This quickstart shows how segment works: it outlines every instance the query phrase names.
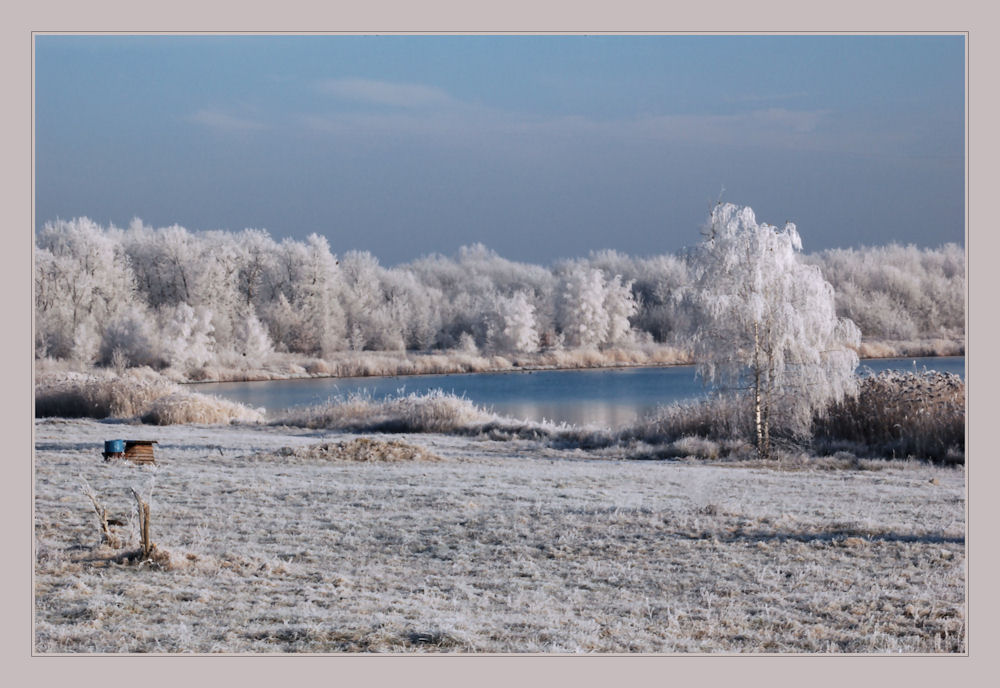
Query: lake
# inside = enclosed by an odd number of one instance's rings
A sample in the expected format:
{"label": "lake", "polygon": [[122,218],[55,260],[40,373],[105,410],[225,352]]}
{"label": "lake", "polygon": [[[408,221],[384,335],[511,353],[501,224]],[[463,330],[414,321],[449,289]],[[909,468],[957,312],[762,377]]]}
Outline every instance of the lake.
{"label": "lake", "polygon": [[[440,389],[469,399],[478,405],[509,417],[612,427],[629,423],[655,410],[658,405],[698,398],[706,392],[693,366],[672,366],[613,369],[509,372],[493,373],[349,378],[322,378],[252,382],[206,383],[192,385],[196,390],[271,411],[322,403],[329,399],[363,393],[380,398]],[[863,361],[858,372],[892,370],[936,370],[965,376],[965,361],[963,357],[874,359]]]}

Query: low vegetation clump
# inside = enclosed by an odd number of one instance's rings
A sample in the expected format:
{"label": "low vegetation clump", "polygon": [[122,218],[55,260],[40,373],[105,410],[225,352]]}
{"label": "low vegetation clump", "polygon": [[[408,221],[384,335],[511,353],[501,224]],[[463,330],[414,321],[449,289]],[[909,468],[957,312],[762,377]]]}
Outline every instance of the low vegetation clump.
{"label": "low vegetation clump", "polygon": [[476,406],[473,401],[437,390],[422,395],[415,394],[378,400],[366,395],[353,395],[349,397],[336,399],[325,404],[288,411],[275,419],[271,424],[320,429],[326,429],[357,432],[436,433],[452,433],[465,431],[489,422],[494,416]]}
{"label": "low vegetation clump", "polygon": [[753,429],[748,419],[746,398],[715,395],[695,402],[673,404],[661,406],[658,410],[618,432],[620,439],[627,441],[639,441],[651,444],[663,444],[673,442],[684,437],[695,437],[718,441],[735,438],[750,438]]}
{"label": "low vegetation clump", "polygon": [[409,461],[438,462],[441,458],[421,447],[397,440],[382,440],[363,437],[348,441],[315,443],[301,447],[283,447],[275,452],[259,454],[259,458],[315,460],[320,461],[378,462],[394,462]]}
{"label": "low vegetation clump", "polygon": [[42,374],[35,379],[35,417],[140,419],[144,422],[155,424],[196,423],[212,424],[235,422],[260,422],[263,418],[262,413],[246,406],[213,396],[190,392],[148,368],[128,369],[120,376],[111,371],[97,371],[87,374],[70,371]]}
{"label": "low vegetation clump", "polygon": [[140,417],[142,422],[157,425],[184,424],[256,423],[263,421],[263,414],[259,411],[231,401],[212,396],[195,393],[179,392],[156,399]]}
{"label": "low vegetation clump", "polygon": [[814,447],[825,450],[845,449],[860,453],[891,458],[913,457],[945,463],[965,463],[965,384],[960,376],[932,371],[917,373],[888,371],[863,378],[860,382],[858,392],[833,405],[816,418],[814,425]]}

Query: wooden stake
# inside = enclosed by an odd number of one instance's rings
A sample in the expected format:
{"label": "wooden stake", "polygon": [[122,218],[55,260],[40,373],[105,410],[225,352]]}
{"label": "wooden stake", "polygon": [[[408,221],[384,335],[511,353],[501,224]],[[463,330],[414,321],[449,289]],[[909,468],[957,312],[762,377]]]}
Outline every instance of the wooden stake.
{"label": "wooden stake", "polygon": [[154,547],[151,541],[150,534],[150,508],[148,503],[144,502],[134,488],[130,488],[132,494],[136,500],[138,507],[142,557],[143,561],[148,560]]}

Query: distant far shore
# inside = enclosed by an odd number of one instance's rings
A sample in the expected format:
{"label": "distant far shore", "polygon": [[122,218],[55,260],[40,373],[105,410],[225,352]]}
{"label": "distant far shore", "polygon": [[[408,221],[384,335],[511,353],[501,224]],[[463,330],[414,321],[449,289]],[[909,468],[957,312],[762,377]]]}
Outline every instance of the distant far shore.
{"label": "distant far shore", "polygon": [[[166,378],[181,384],[218,382],[243,382],[313,378],[346,378],[432,375],[651,367],[694,364],[690,351],[666,344],[643,344],[599,349],[562,349],[531,353],[501,353],[493,354],[459,350],[431,351],[380,351],[344,352],[325,358],[292,353],[275,353],[268,357],[261,366],[249,367],[236,360],[185,369],[171,367],[160,371]],[[908,357],[960,356],[965,354],[965,339],[930,338],[904,341],[872,340],[862,342],[858,352],[861,359]],[[36,360],[36,372],[83,369],[62,361]]]}

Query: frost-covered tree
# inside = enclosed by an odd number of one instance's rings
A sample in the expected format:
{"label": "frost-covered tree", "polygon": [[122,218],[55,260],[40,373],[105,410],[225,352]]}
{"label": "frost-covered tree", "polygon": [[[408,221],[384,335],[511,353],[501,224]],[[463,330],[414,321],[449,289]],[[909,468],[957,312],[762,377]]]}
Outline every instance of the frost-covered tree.
{"label": "frost-covered tree", "polygon": [[47,223],[36,238],[35,266],[36,356],[70,357],[90,363],[96,353],[97,342],[105,326],[125,309],[137,305],[133,274],[126,258],[119,250],[118,230],[105,230],[87,218]]}
{"label": "frost-covered tree", "polygon": [[608,329],[605,343],[612,344],[621,344],[627,342],[632,334],[630,320],[637,312],[637,304],[632,292],[632,286],[630,282],[623,284],[621,276],[616,274],[612,279],[606,282],[604,307],[608,315]]}
{"label": "frost-covered tree", "polygon": [[964,248],[955,244],[947,244],[935,249],[891,244],[887,246],[828,250],[808,257],[806,261],[819,266],[836,291],[838,313],[853,320],[860,328],[865,337],[902,340],[930,337],[959,337],[965,332],[965,261]]}
{"label": "frost-covered tree", "polygon": [[[314,355],[327,356],[345,347],[346,323],[341,304],[342,285],[337,260],[331,252],[326,238],[312,233],[304,243],[287,239],[281,242],[274,260],[254,259],[255,263],[264,264],[258,277],[248,279],[248,273],[244,271],[244,291],[242,297],[245,303],[254,283],[249,301],[259,301],[257,310],[273,337],[274,342],[284,350]],[[240,314],[240,320],[255,313],[245,307]],[[259,298],[260,293],[266,294],[266,298]]]}
{"label": "frost-covered tree", "polygon": [[212,319],[212,313],[205,307],[194,308],[185,303],[174,306],[166,306],[161,310],[160,343],[162,356],[167,365],[189,367],[205,365],[214,355],[214,345]]}
{"label": "frost-covered tree", "polygon": [[149,316],[148,310],[138,305],[131,305],[110,320],[103,329],[101,343],[98,356],[100,364],[111,365],[114,360],[126,360],[129,365],[158,367],[163,363],[163,359],[154,320]]}
{"label": "frost-covered tree", "polygon": [[808,434],[813,412],[854,388],[860,333],[852,321],[836,317],[834,292],[817,267],[804,264],[799,257],[802,245],[795,224],[789,223],[782,228],[757,223],[752,209],[727,203],[715,206],[706,228],[706,238],[693,257],[696,270],[695,299],[700,307],[694,349],[698,369],[704,378],[749,396],[756,450],[760,459],[770,456],[772,426],[797,435]]}
{"label": "frost-covered tree", "polygon": [[610,344],[617,344],[626,342],[631,332],[629,318],[635,314],[637,306],[631,287],[631,282],[623,283],[619,274],[607,281],[601,270],[579,262],[569,263],[564,272],[559,304],[559,324],[566,344],[575,347],[594,347]]}
{"label": "frost-covered tree", "polygon": [[254,367],[261,366],[266,357],[272,353],[274,349],[266,328],[254,314],[248,313],[237,321],[235,327],[235,336],[239,343],[236,353],[240,355],[247,366]]}
{"label": "frost-covered tree", "polygon": [[580,265],[573,265],[565,272],[560,297],[559,323],[567,345],[575,347],[596,347],[603,343],[608,335],[610,320],[609,315],[605,309],[605,281],[600,270]]}
{"label": "frost-covered tree", "polygon": [[498,351],[535,352],[539,348],[539,335],[536,327],[535,308],[526,292],[518,290],[511,298],[496,293],[493,302],[493,307],[487,316],[487,338],[489,347]]}

